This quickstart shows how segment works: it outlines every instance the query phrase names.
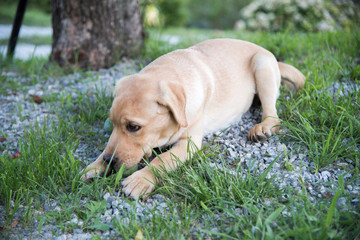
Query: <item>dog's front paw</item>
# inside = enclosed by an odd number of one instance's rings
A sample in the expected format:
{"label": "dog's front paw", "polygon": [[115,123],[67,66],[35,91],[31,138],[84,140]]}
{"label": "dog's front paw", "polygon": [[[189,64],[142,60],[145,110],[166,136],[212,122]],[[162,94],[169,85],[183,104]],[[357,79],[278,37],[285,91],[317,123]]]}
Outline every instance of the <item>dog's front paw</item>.
{"label": "dog's front paw", "polygon": [[269,138],[273,133],[279,132],[280,128],[281,127],[277,125],[281,123],[278,121],[274,121],[270,123],[270,124],[264,121],[260,123],[255,125],[253,128],[251,128],[248,134],[248,138],[252,141],[257,142],[262,142]]}
{"label": "dog's front paw", "polygon": [[122,190],[125,194],[125,195],[130,197],[134,199],[136,199],[140,196],[145,197],[151,192],[153,191],[155,187],[154,182],[155,184],[155,177],[154,175],[148,167],[146,167],[142,169],[137,171],[125,179],[122,184],[123,186]]}
{"label": "dog's front paw", "polygon": [[82,175],[80,179],[84,181],[89,181],[91,182],[94,177],[97,177],[101,175],[100,172],[101,170],[96,169],[93,169],[89,170],[83,170],[81,173]]}

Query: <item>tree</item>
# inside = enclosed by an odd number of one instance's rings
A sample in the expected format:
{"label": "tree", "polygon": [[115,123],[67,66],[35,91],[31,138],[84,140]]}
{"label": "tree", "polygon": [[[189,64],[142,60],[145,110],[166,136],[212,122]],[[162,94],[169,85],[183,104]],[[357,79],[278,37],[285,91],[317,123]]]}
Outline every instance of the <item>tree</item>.
{"label": "tree", "polygon": [[61,66],[65,67],[71,65],[81,68],[90,68],[94,70],[110,67],[122,56],[128,56],[139,51],[143,43],[144,35],[140,12],[140,6],[138,0],[104,0],[100,1],[94,0],[52,0],[52,23],[53,31],[52,50],[50,60],[56,62]]}

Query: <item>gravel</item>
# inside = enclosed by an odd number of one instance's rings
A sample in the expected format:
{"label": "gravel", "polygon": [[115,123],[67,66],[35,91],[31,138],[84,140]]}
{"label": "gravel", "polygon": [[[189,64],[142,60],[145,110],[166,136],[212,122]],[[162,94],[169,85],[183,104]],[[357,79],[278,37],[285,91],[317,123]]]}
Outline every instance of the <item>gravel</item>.
{"label": "gravel", "polygon": [[[301,193],[303,181],[311,201],[331,199],[338,188],[338,178],[343,175],[345,188],[349,193],[347,197],[340,197],[337,201],[337,206],[341,209],[354,209],[359,203],[360,179],[354,182],[348,180],[353,177],[351,172],[347,171],[355,167],[352,162],[347,159],[339,159],[324,169],[320,169],[318,173],[314,173],[314,164],[304,147],[294,142],[285,142],[277,135],[262,143],[252,143],[247,140],[247,134],[250,128],[261,120],[261,112],[257,109],[251,108],[239,122],[235,123],[225,130],[204,136],[204,144],[221,145],[221,155],[232,167],[239,163],[245,171],[250,168],[250,172],[260,174],[264,171],[276,160],[266,178],[273,178],[274,183],[280,187]],[[41,125],[49,122],[58,120],[49,103],[36,104],[31,99],[30,94],[42,97],[56,93],[65,93],[76,96],[80,93],[85,93],[92,99],[97,89],[105,89],[110,95],[116,79],[135,71],[136,63],[125,61],[110,69],[84,74],[88,77],[78,74],[74,74],[58,78],[49,77],[45,83],[31,86],[27,85],[28,80],[12,72],[1,72],[8,78],[12,78],[21,84],[23,89],[16,92],[10,92],[5,95],[0,95],[0,132],[7,134],[7,140],[0,143],[1,154],[15,154],[19,148],[19,140],[23,135],[25,130],[36,121]],[[100,215],[100,222],[107,226],[107,230],[86,232],[82,228],[83,222],[75,213],[67,224],[75,226],[71,232],[64,232],[55,225],[49,224],[42,225],[40,233],[38,229],[39,223],[36,219],[31,225],[26,227],[19,223],[14,227],[10,239],[41,239],[92,239],[94,235],[98,235],[102,240],[116,237],[116,230],[113,225],[118,221],[126,225],[134,221],[129,213],[135,212],[137,218],[144,220],[152,218],[153,214],[167,214],[174,210],[168,207],[166,197],[158,194],[145,201],[132,201],[118,194],[106,193],[103,197],[106,202],[106,210]],[[81,143],[75,153],[75,157],[85,162],[94,160],[99,153],[98,147],[88,143]],[[359,85],[345,81],[341,81],[333,84],[327,91],[334,95],[334,101],[338,100],[336,94],[348,94],[353,91],[359,91]],[[40,211],[36,210],[36,215],[40,216],[47,212],[62,210],[56,201],[49,202],[45,200]],[[209,166],[215,168],[223,169],[222,160],[214,158]],[[5,207],[0,205],[0,226],[3,226],[5,218]],[[14,219],[20,219],[25,210],[22,205],[15,214]],[[246,210],[234,207],[233,211],[237,214],[246,214]],[[215,224],[220,219],[220,212],[212,215]],[[105,134],[102,125],[91,130]],[[288,196],[285,194],[280,197],[281,201],[287,202]],[[271,205],[271,201],[266,200],[264,204]],[[219,231],[214,224],[212,231]],[[282,129],[282,134],[286,134],[286,129]],[[285,211],[281,214],[291,214]],[[84,198],[83,203],[88,202]]]}

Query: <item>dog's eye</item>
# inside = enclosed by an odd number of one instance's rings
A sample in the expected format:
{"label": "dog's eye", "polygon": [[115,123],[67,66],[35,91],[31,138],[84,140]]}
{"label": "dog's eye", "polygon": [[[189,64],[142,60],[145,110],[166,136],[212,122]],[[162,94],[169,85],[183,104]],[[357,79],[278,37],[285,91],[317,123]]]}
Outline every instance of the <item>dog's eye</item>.
{"label": "dog's eye", "polygon": [[141,128],[141,126],[130,123],[127,123],[126,128],[129,132],[136,132],[140,130]]}

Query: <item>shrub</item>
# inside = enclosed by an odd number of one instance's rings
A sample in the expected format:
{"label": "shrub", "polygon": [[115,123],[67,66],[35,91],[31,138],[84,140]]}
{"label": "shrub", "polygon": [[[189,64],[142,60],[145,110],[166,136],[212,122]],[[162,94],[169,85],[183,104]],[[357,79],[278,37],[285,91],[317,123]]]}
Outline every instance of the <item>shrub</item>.
{"label": "shrub", "polygon": [[145,14],[144,17],[144,26],[147,27],[157,27],[161,26],[160,15],[160,13],[158,9],[155,4],[149,4],[144,7]]}
{"label": "shrub", "polygon": [[187,23],[188,17],[188,11],[186,7],[188,0],[158,0],[158,6],[163,19],[164,26],[183,26]]}
{"label": "shrub", "polygon": [[[44,12],[50,13],[51,11],[51,0],[32,0],[27,2],[27,7],[35,9],[38,9]],[[12,5],[16,4],[17,6],[18,2],[19,1],[9,0],[0,0],[0,4]]]}
{"label": "shrub", "polygon": [[251,0],[220,0],[191,0],[188,4],[188,8],[190,13],[189,18],[189,25],[193,27],[208,28],[225,29],[229,29],[233,28],[234,24],[240,17],[239,11],[245,6],[251,2]]}
{"label": "shrub", "polygon": [[325,0],[256,0],[242,9],[240,13],[242,19],[235,24],[235,29],[241,29],[246,28],[250,30],[268,30],[272,31],[291,30],[312,31],[333,30],[341,28],[349,28],[353,26],[358,22],[359,16],[358,12],[359,10],[358,6],[351,1],[333,0],[335,1]]}

